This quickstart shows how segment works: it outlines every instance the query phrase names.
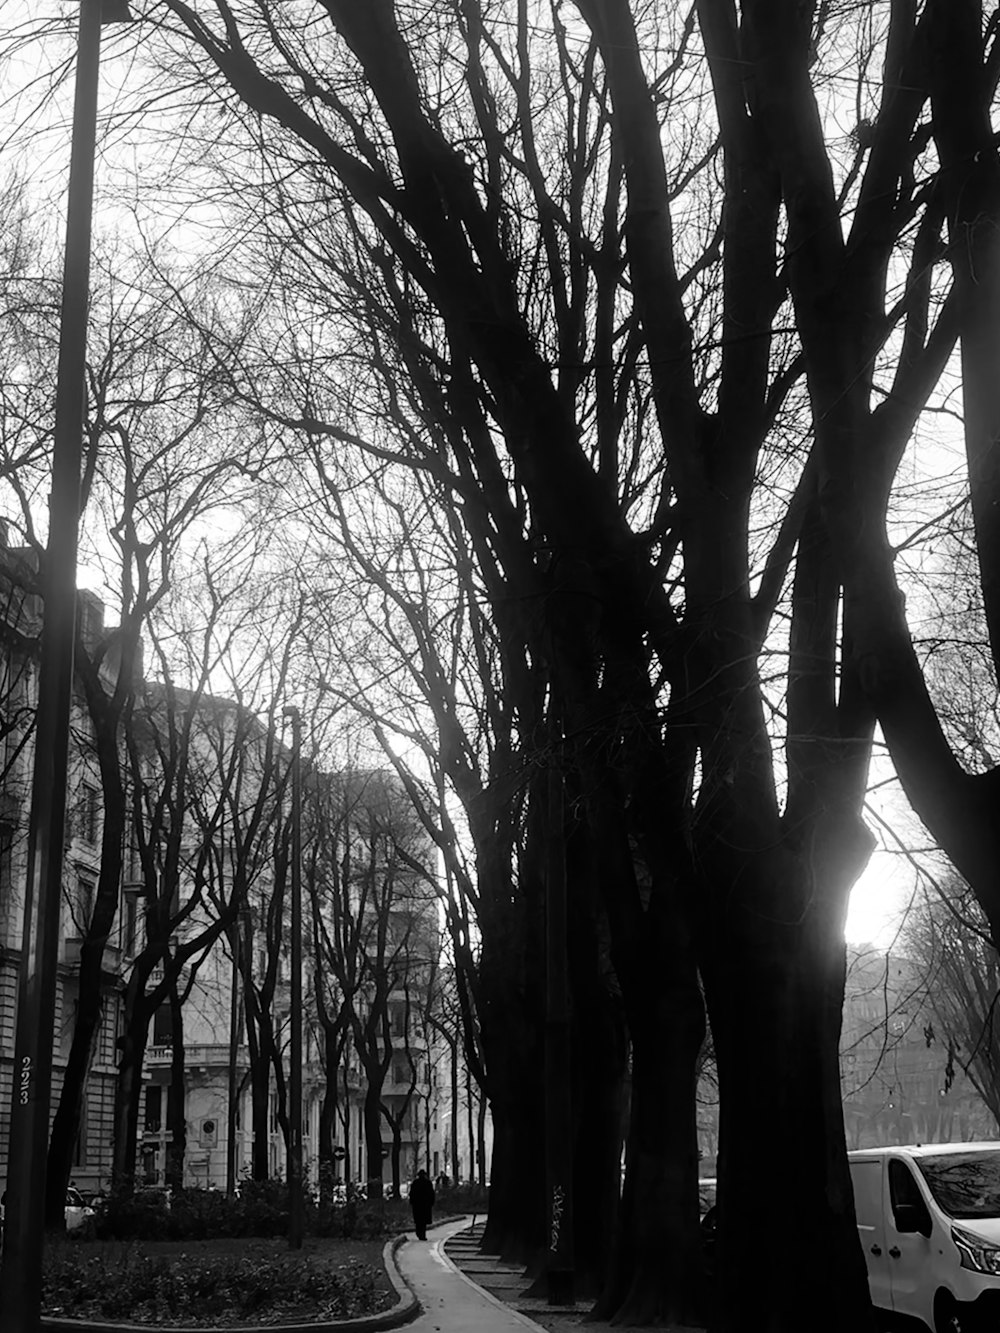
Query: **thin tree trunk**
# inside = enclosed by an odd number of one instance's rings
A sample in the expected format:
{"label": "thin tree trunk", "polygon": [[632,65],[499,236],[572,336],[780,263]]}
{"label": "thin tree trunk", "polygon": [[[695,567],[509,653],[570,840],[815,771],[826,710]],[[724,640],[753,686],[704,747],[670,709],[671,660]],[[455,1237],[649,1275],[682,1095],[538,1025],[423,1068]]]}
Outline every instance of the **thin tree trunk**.
{"label": "thin tree trunk", "polygon": [[170,1082],[167,1089],[166,1127],[169,1137],[166,1147],[165,1184],[172,1190],[183,1190],[186,1149],[186,1077],[182,1004],[175,985],[170,991],[169,1000],[171,1016],[171,1061]]}
{"label": "thin tree trunk", "polygon": [[457,1185],[459,1174],[458,1135],[459,1100],[458,1039],[456,1034],[455,1040],[450,1043],[450,1094],[451,1108],[450,1131],[450,1155],[452,1183]]}
{"label": "thin tree trunk", "polygon": [[472,1082],[470,1070],[466,1067],[465,1076],[466,1110],[467,1132],[469,1148],[469,1184],[474,1180],[475,1172],[475,1145],[474,1112],[472,1094]]}
{"label": "thin tree trunk", "polygon": [[[71,1175],[73,1152],[80,1129],[83,1102],[99,1029],[106,1010],[103,983],[105,951],[116,918],[121,879],[122,851],[127,808],[118,768],[116,727],[112,727],[110,736],[102,743],[102,724],[95,720],[101,758],[104,817],[101,846],[101,867],[92,915],[86,927],[80,955],[77,1005],[71,1046],[51,1130],[46,1165],[46,1227],[63,1229],[65,1196]],[[110,746],[113,756],[103,754]]]}
{"label": "thin tree trunk", "polygon": [[142,1090],[142,1067],[148,1036],[150,1013],[144,1004],[140,1004],[137,1010],[127,1017],[125,1029],[121,1041],[121,1050],[116,1087],[114,1114],[114,1136],[112,1178],[113,1188],[130,1193],[134,1187],[140,1102]]}
{"label": "thin tree trunk", "polygon": [[377,1077],[373,1078],[373,1071],[368,1070],[368,1084],[365,1094],[363,1112],[367,1182],[369,1199],[383,1199],[383,1165],[381,1127],[381,1084]]}
{"label": "thin tree trunk", "polygon": [[238,959],[240,946],[240,934],[238,924],[230,928],[229,939],[232,954],[229,1041],[227,1092],[226,1177],[226,1192],[231,1198],[235,1193],[237,1178],[237,1145],[238,1087],[237,1065],[240,1040],[240,972]]}
{"label": "thin tree trunk", "polygon": [[486,1166],[485,1161],[486,1157],[485,1132],[487,1105],[485,1098],[480,1091],[478,1098],[477,1136],[478,1170],[477,1180],[480,1187],[485,1187]]}

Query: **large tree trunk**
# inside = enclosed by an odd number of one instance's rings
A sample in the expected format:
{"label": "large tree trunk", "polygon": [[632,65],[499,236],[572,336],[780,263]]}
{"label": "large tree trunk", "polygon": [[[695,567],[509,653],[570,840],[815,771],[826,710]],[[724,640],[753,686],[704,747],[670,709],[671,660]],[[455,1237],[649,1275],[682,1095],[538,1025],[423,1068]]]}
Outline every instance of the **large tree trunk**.
{"label": "large tree trunk", "polygon": [[[814,1333],[873,1329],[865,1266],[858,1240],[846,1151],[838,1051],[846,967],[843,931],[847,894],[833,891],[816,846],[810,861],[763,856],[734,867],[729,889],[718,883],[714,958],[705,978],[718,1063],[721,1106],[719,1167],[718,1304],[712,1328],[729,1333],[752,1328],[763,1333],[793,1333],[802,1327],[803,1310]],[[789,891],[787,875],[798,872],[798,891]]]}
{"label": "large tree trunk", "polygon": [[664,922],[657,922],[655,910],[649,913],[631,965],[621,967],[632,1043],[632,1084],[624,1188],[608,1277],[594,1315],[626,1324],[701,1324],[706,1312],[706,1284],[699,1226],[696,1100],[698,1057],[705,1031],[704,1010],[693,954],[678,947],[678,939],[664,936]]}
{"label": "large tree trunk", "polygon": [[545,1169],[544,1136],[539,1133],[539,1109],[544,1105],[543,984],[544,975],[542,899],[538,884],[526,873],[519,884],[519,899],[497,914],[491,931],[484,927],[480,965],[481,1027],[494,1127],[494,1143],[489,1211],[482,1241],[483,1251],[502,1255],[508,1262],[537,1263],[545,1248]]}
{"label": "large tree trunk", "polygon": [[567,946],[572,1023],[572,1195],[574,1286],[577,1297],[598,1295],[604,1285],[619,1208],[623,1116],[629,1048],[625,1011],[612,965],[610,929],[599,885],[598,859],[593,855],[594,845],[587,829],[582,825],[571,831],[566,846],[568,883]]}
{"label": "large tree trunk", "polygon": [[542,1105],[543,1090],[537,1068],[528,1076],[522,1071],[503,1084],[503,1094],[491,1103],[494,1137],[488,1218],[481,1242],[483,1252],[501,1256],[506,1262],[523,1264],[536,1263],[545,1246],[545,1166],[544,1139],[539,1130],[538,1108]]}

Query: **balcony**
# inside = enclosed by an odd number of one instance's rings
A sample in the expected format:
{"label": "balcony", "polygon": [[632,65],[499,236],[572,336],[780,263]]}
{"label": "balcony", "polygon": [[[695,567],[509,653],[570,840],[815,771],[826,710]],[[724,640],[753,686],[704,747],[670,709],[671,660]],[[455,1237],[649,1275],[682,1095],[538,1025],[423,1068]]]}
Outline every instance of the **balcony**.
{"label": "balcony", "polygon": [[[185,1044],[185,1067],[187,1072],[194,1073],[228,1069],[230,1056],[230,1048],[227,1042],[213,1044]],[[171,1044],[154,1044],[146,1048],[146,1066],[153,1070],[171,1065],[173,1048]],[[240,1046],[236,1053],[237,1069],[248,1068],[249,1060],[246,1046]]]}

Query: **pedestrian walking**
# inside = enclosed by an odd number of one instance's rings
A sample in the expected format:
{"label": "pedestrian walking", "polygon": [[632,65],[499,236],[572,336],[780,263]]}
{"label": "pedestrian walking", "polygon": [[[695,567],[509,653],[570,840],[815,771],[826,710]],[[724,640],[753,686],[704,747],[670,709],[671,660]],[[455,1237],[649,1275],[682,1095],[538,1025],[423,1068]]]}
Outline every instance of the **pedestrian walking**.
{"label": "pedestrian walking", "polygon": [[425,1241],[427,1228],[431,1223],[435,1192],[426,1170],[420,1169],[409,1191],[409,1199],[417,1238]]}

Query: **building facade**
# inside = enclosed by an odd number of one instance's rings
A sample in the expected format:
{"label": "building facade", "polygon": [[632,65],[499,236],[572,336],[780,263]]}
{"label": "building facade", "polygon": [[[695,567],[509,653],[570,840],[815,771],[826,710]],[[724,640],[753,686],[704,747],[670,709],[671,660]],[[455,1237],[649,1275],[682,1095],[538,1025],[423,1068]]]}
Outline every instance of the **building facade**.
{"label": "building facade", "polygon": [[[204,698],[195,703],[189,795],[164,817],[154,811],[156,746],[151,739],[157,702],[147,708],[148,777],[142,779],[149,822],[128,834],[115,924],[104,950],[101,1023],[87,1080],[80,1133],[74,1148],[73,1181],[84,1192],[110,1188],[115,1148],[115,1101],[130,980],[145,956],[151,923],[149,883],[156,878],[178,925],[168,941],[173,953],[206,932],[239,885],[243,905],[236,919],[187,960],[175,980],[181,1009],[164,1000],[151,1015],[142,1066],[136,1153],[136,1181],[159,1186],[166,1178],[171,1141],[168,1105],[177,1042],[184,1051],[184,1184],[220,1188],[251,1173],[254,1147],[254,1008],[263,980],[273,971],[269,1002],[278,1061],[287,1084],[290,993],[287,895],[275,908],[275,865],[279,863],[287,784],[274,779],[288,770],[288,751],[272,744],[270,775],[242,769],[241,810],[254,804],[254,780],[275,782],[265,822],[275,840],[261,838],[252,867],[235,831],[239,816],[221,777],[233,749],[262,754],[267,729],[229,701]],[[476,1173],[475,1140],[482,1142],[481,1116],[455,1115],[451,1073],[426,1012],[441,946],[436,894],[426,875],[408,876],[398,869],[397,901],[387,905],[389,929],[408,942],[393,955],[391,981],[380,997],[388,1020],[374,1048],[384,1063],[383,1181],[392,1181],[394,1136],[400,1180],[406,1182],[420,1166],[448,1174],[453,1137],[466,1174]],[[0,1189],[6,1180],[32,762],[31,724],[37,701],[38,598],[22,590],[33,569],[30,554],[0,549],[0,1027]],[[62,916],[53,1049],[53,1114],[74,1029],[80,954],[100,875],[103,797],[89,713],[82,697],[74,699]],[[367,1083],[359,1041],[349,1038],[329,1072],[312,977],[304,988],[303,1146],[307,1180],[318,1180],[322,1108],[331,1078],[337,1092],[332,1164],[341,1181],[368,1178],[363,1110]],[[269,1176],[286,1174],[278,1081],[272,1072],[268,1082],[264,1152]],[[105,638],[102,604],[92,593],[79,594],[82,634],[92,648]],[[164,864],[150,853],[150,840],[177,834],[180,848],[173,890],[163,890]],[[358,912],[366,878],[385,877],[387,866],[359,857],[356,882],[341,886]],[[351,1002],[362,1012],[376,1002],[377,974],[365,943],[367,979]],[[392,774],[365,775],[380,788],[382,805],[403,796]],[[328,969],[327,1007],[346,1004],[335,970]],[[142,982],[142,995],[152,995],[163,974],[155,965]],[[227,803],[229,824],[212,823],[211,800]],[[346,829],[358,847],[374,846],[369,829]],[[434,865],[433,847],[425,840],[410,859]],[[102,668],[111,682],[118,665],[109,653]],[[210,841],[222,849],[218,856],[205,854]]]}

